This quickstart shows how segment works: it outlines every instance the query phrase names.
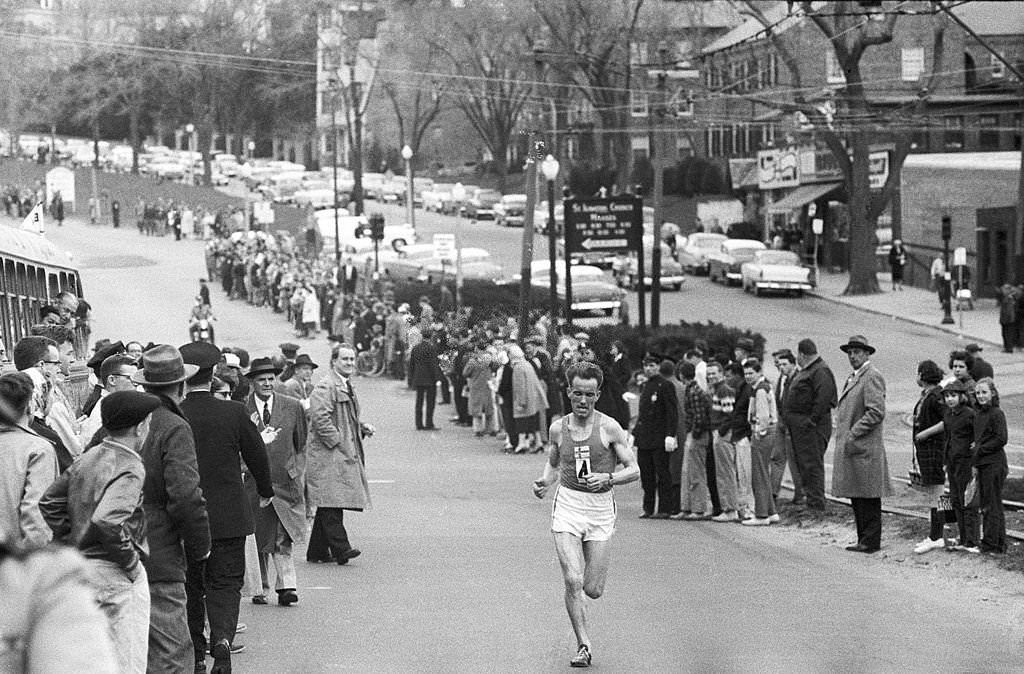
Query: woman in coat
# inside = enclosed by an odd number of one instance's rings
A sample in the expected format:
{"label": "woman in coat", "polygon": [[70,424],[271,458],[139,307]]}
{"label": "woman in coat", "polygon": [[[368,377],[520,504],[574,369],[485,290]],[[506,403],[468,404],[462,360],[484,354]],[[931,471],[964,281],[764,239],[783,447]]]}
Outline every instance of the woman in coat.
{"label": "woman in coat", "polygon": [[531,449],[538,450],[542,448],[539,437],[541,420],[541,414],[547,410],[547,396],[546,387],[540,380],[533,366],[526,360],[523,349],[515,344],[508,346],[509,363],[512,373],[512,412],[518,438],[514,453],[523,453]]}
{"label": "woman in coat", "polygon": [[893,241],[888,256],[888,260],[891,272],[892,290],[903,291],[903,278],[904,270],[907,260],[907,256],[906,251],[901,240],[897,239]]}
{"label": "woman in coat", "polygon": [[307,551],[307,561],[326,561],[328,550],[340,564],[357,555],[358,551],[350,546],[343,522],[343,510],[361,511],[371,507],[362,440],[373,433],[372,427],[360,421],[358,400],[349,382],[355,370],[355,353],[351,346],[342,344],[332,350],[330,371],[317,384],[311,396],[309,430],[306,445],[307,464],[306,493],[308,506],[317,509]]}
{"label": "woman in coat", "polygon": [[983,515],[983,536],[979,545],[981,552],[1002,553],[1006,552],[1006,534],[1005,519],[1002,502],[1002,491],[1008,472],[1008,466],[1005,448],[1008,439],[1006,418],[999,406],[998,393],[992,378],[986,377],[977,382],[976,389],[978,408],[974,426],[974,467],[980,494],[980,508]]}
{"label": "woman in coat", "polygon": [[480,437],[489,432],[493,435],[496,431],[492,423],[495,411],[491,382],[493,375],[493,359],[487,351],[487,343],[481,340],[476,343],[474,351],[469,357],[462,373],[467,382],[468,394],[468,409],[473,421],[473,427],[476,436]]}

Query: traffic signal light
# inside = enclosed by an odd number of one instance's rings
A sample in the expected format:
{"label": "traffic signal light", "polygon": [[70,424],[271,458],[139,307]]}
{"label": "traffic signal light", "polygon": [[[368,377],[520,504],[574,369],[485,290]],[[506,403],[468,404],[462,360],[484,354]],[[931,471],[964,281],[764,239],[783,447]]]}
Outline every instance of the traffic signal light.
{"label": "traffic signal light", "polygon": [[951,217],[947,215],[948,216],[942,216],[941,221],[941,237],[944,241],[948,241],[951,237]]}
{"label": "traffic signal light", "polygon": [[384,239],[384,232],[385,220],[383,215],[379,213],[375,213],[369,216],[370,230],[370,237],[376,241],[380,241]]}

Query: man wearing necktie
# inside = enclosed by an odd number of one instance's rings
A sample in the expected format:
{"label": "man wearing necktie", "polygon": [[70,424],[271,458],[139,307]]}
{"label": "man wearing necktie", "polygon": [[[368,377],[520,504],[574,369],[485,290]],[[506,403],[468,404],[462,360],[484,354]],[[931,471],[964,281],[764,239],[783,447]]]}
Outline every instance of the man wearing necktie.
{"label": "man wearing necktie", "polygon": [[850,498],[857,528],[857,543],[846,547],[848,551],[872,553],[880,549],[882,528],[881,498],[892,494],[883,435],[886,387],[884,377],[870,362],[870,357],[875,351],[864,336],[855,335],[839,348],[847,354],[853,372],[848,378],[838,399],[832,491],[834,496]]}
{"label": "man wearing necktie", "polygon": [[306,442],[307,465],[306,491],[309,507],[317,508],[307,550],[307,561],[315,563],[333,560],[342,565],[360,555],[361,551],[351,545],[343,521],[344,510],[363,511],[371,506],[365,467],[363,440],[374,435],[374,427],[360,421],[359,403],[350,381],[355,369],[356,352],[351,345],[337,343],[332,349],[330,371],[315,387],[310,399],[310,431]]}
{"label": "man wearing necktie", "polygon": [[[255,525],[256,540],[262,568],[266,569],[269,582],[273,582],[280,605],[285,606],[298,602],[296,572],[292,555],[293,542],[304,540],[306,524],[304,492],[307,428],[305,412],[298,400],[274,391],[280,369],[269,357],[254,360],[247,376],[253,381],[253,393],[247,399],[245,405],[266,444],[274,495],[272,507],[257,510]],[[257,490],[251,488],[247,490],[251,501]]]}

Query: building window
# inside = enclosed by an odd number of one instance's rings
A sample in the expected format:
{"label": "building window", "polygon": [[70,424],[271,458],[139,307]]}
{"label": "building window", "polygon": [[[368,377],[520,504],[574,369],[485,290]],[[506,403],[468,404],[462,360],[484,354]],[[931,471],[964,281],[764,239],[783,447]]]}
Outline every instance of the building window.
{"label": "building window", "polygon": [[829,48],[825,53],[825,61],[826,79],[829,84],[846,84],[845,73],[841,67],[837,58],[833,50]]}
{"label": "building window", "polygon": [[676,140],[677,158],[682,159],[693,156],[694,153],[690,137],[686,134],[678,134]]}
{"label": "building window", "polygon": [[777,65],[777,57],[775,53],[770,53],[765,63],[765,68],[761,72],[762,88],[767,88],[775,86],[778,82]]}
{"label": "building window", "polygon": [[644,64],[646,61],[647,47],[647,42],[638,42],[630,44],[630,66],[638,66]]}
{"label": "building window", "polygon": [[948,116],[944,118],[943,148],[947,150],[962,150],[964,146],[964,131],[963,127],[964,121],[962,116]]}
{"label": "building window", "polygon": [[647,117],[649,113],[649,96],[647,92],[630,91],[630,104],[631,116],[640,118]]}
{"label": "building window", "polygon": [[994,79],[1002,79],[1005,75],[1005,66],[1001,60],[994,54],[990,54],[991,77]]}
{"label": "building window", "polygon": [[684,62],[688,63],[691,59],[693,50],[692,42],[688,40],[678,40],[675,45],[675,57],[677,62]]}
{"label": "building window", "polygon": [[901,79],[904,81],[919,81],[924,70],[924,48],[919,47],[913,48],[903,48],[901,51]]}
{"label": "building window", "polygon": [[631,137],[631,147],[633,160],[635,161],[649,157],[650,149],[650,140],[648,135],[639,135]]}
{"label": "building window", "polygon": [[709,145],[709,157],[719,157],[723,155],[722,148],[723,142],[722,137],[723,133],[722,128],[712,125],[709,131],[710,140]]}
{"label": "building window", "polygon": [[910,151],[916,153],[926,153],[930,151],[930,129],[926,124],[924,126],[914,129],[911,136]]}
{"label": "building window", "polygon": [[999,119],[998,115],[979,115],[977,119],[977,123],[979,130],[979,149],[983,151],[994,151],[999,149]]}
{"label": "building window", "polygon": [[727,157],[733,155],[735,144],[735,135],[736,127],[730,125],[722,128],[722,141],[721,156]]}

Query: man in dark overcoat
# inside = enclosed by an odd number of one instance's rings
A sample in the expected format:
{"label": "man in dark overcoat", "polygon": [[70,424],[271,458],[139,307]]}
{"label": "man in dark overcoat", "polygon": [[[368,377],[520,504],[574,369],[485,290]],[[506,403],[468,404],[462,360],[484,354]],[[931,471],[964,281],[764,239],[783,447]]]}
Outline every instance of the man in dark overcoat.
{"label": "man in dark overcoat", "polygon": [[221,352],[214,346],[200,341],[181,346],[183,360],[199,368],[187,381],[188,394],[180,406],[194,433],[201,487],[208,503],[210,517],[211,553],[205,563],[190,563],[186,581],[188,619],[197,665],[205,661],[206,643],[203,631],[208,617],[214,664],[212,673],[230,673],[230,650],[237,625],[245,567],[245,537],[254,532],[254,518],[243,489],[241,459],[256,483],[261,507],[268,507],[274,494],[270,476],[266,448],[259,432],[241,403],[215,398],[210,390],[214,367],[221,361]]}
{"label": "man in dark overcoat", "polygon": [[801,369],[792,377],[785,400],[784,420],[789,430],[798,467],[803,483],[807,506],[821,511],[825,508],[824,487],[824,456],[832,431],[831,410],[837,405],[837,394],[834,375],[818,354],[816,346],[811,339],[803,339],[798,344],[797,360]]}
{"label": "man in dark overcoat", "polygon": [[[410,353],[409,374],[410,381],[416,392],[415,405],[415,426],[417,430],[438,430],[433,421],[433,417],[436,400],[437,384],[443,377],[439,362],[439,355],[436,342],[432,338],[432,329],[423,327],[423,340],[413,347]],[[424,402],[427,407],[424,411]]]}
{"label": "man in dark overcoat", "polygon": [[[271,507],[256,509],[255,530],[258,549],[263,567],[267,568],[268,580],[274,584],[280,605],[287,606],[298,601],[296,572],[292,553],[293,543],[305,539],[306,517],[304,492],[305,481],[307,426],[305,409],[296,398],[274,392],[280,370],[269,357],[254,360],[247,375],[253,383],[253,393],[245,400],[246,409],[266,444],[274,495]],[[253,479],[247,472],[246,480]]]}
{"label": "man in dark overcoat", "polygon": [[678,511],[678,503],[673,504],[673,488],[669,462],[669,453],[675,451],[677,444],[676,435],[678,427],[678,404],[675,387],[660,374],[661,357],[654,355],[646,355],[643,362],[645,381],[640,394],[638,417],[633,430],[641,474],[641,483],[643,494],[643,511],[640,518],[664,519]]}

